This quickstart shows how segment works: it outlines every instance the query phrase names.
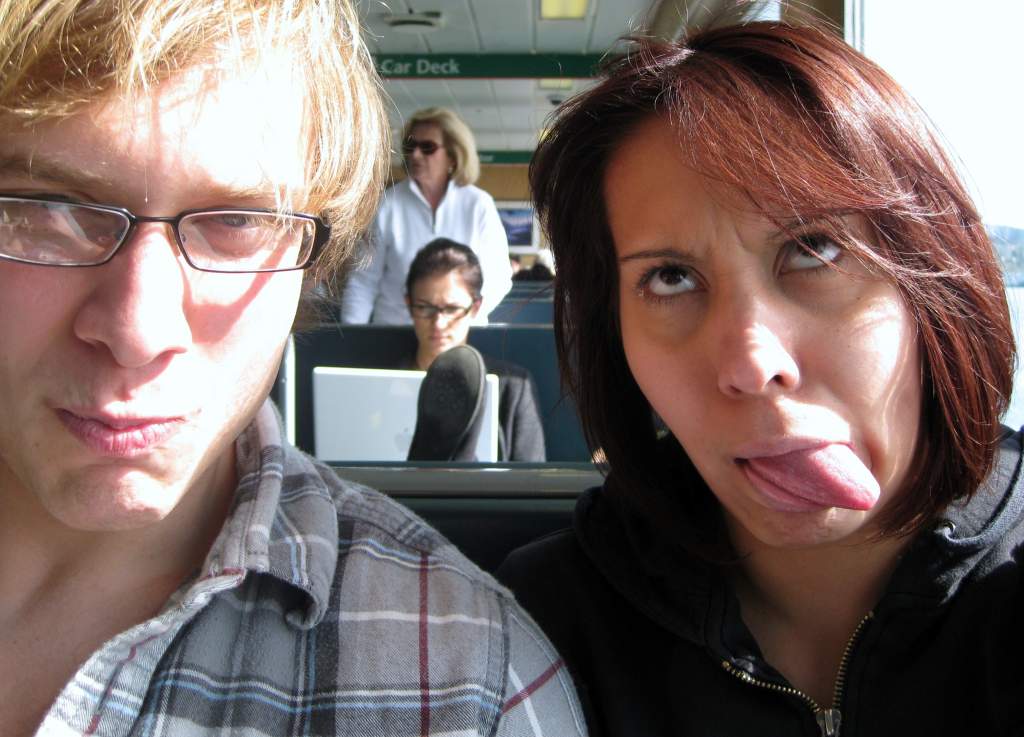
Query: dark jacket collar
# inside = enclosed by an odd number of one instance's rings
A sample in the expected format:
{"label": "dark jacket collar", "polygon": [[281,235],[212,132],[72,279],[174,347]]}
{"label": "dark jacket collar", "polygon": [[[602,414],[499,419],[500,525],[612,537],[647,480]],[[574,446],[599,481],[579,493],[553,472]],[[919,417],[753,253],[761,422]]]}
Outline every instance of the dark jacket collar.
{"label": "dark jacket collar", "polygon": [[984,567],[987,555],[1019,522],[1024,511],[1024,493],[1021,489],[1022,461],[1022,434],[1018,432],[1005,435],[1002,440],[993,471],[971,499],[951,505],[939,521],[918,535],[894,573],[887,591],[887,603],[895,606],[916,604],[929,599],[934,605],[943,602],[954,594],[965,577],[980,566]]}
{"label": "dark jacket collar", "polygon": [[[588,557],[617,591],[654,621],[690,641],[708,645],[708,622],[736,622],[735,601],[721,574],[725,553],[712,551],[708,556],[693,554],[707,539],[709,529],[724,535],[718,506],[693,468],[672,468],[664,483],[642,489],[626,488],[612,473],[603,487],[591,489],[581,497],[573,520],[576,537]],[[942,520],[918,534],[895,571],[884,597],[882,606],[935,606],[954,594],[967,575],[984,564],[988,552],[1018,524],[1024,509],[1024,494],[1021,490],[1022,433],[1012,433],[1003,438],[994,469],[982,487],[969,501],[951,506]],[[743,627],[728,638],[741,650],[748,637]],[[678,459],[674,448],[664,449]],[[747,646],[757,649],[752,640]]]}

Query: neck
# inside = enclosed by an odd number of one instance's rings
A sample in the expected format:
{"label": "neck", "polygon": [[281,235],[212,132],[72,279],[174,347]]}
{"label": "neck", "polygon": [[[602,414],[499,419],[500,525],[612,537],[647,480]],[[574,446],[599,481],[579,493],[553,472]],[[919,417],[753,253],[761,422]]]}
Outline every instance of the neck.
{"label": "neck", "polygon": [[49,513],[34,495],[24,488],[0,464],[0,622],[12,622],[73,597],[79,610],[102,606],[109,608],[111,601],[118,601],[115,617],[124,628],[156,614],[173,591],[202,564],[229,511],[235,485],[233,448],[194,481],[177,506],[163,519],[138,529],[97,531],[72,529]]}
{"label": "neck", "polygon": [[446,193],[448,185],[448,179],[433,183],[425,181],[415,180],[420,191],[430,206],[432,210],[436,210]]}
{"label": "neck", "polygon": [[846,641],[864,616],[877,604],[909,538],[884,538],[859,542],[817,546],[812,549],[777,549],[747,541],[739,548],[747,552],[736,572],[734,581],[745,619],[754,631],[759,622],[807,633],[809,638]]}
{"label": "neck", "polygon": [[415,361],[416,367],[420,370],[427,370],[439,353],[431,350],[421,345],[418,349]]}
{"label": "neck", "polygon": [[822,705],[833,704],[841,682],[838,675],[860,624],[876,605],[907,541],[903,539],[879,540],[816,546],[812,549],[787,550],[751,544],[735,546],[747,553],[733,578],[743,620],[756,640],[765,659],[795,687]]}

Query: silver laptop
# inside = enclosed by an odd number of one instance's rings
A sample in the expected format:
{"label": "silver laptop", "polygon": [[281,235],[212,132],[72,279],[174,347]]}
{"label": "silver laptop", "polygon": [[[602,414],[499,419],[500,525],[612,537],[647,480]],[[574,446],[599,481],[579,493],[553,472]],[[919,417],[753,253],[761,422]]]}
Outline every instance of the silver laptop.
{"label": "silver laptop", "polygon": [[[406,461],[416,422],[418,392],[426,372],[401,370],[316,367],[313,372],[314,455],[326,461]],[[476,450],[477,461],[496,462],[498,453],[498,416],[499,396],[497,375],[486,374],[482,426]]]}

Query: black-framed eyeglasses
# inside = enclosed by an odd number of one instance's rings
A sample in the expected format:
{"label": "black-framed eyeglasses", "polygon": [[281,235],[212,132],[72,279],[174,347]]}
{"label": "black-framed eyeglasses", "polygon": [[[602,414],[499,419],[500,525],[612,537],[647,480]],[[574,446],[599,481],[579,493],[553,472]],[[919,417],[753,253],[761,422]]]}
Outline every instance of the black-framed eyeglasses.
{"label": "black-framed eyeglasses", "polygon": [[0,259],[46,266],[84,267],[101,265],[110,261],[127,240],[140,222],[157,222],[170,224],[183,257],[190,266],[200,271],[230,273],[278,272],[308,268],[330,237],[330,227],[321,217],[300,213],[284,213],[266,209],[218,208],[186,210],[174,216],[138,216],[121,207],[80,203],[35,196],[0,196]]}
{"label": "black-framed eyeglasses", "polygon": [[424,156],[431,156],[442,147],[437,142],[429,140],[419,140],[411,138],[407,138],[403,143],[402,148],[404,156],[409,156],[418,148]]}
{"label": "black-framed eyeglasses", "polygon": [[467,316],[476,303],[465,306],[451,304],[443,305],[435,305],[428,302],[416,301],[411,303],[410,310],[413,316],[418,318],[431,320],[440,315],[450,322]]}

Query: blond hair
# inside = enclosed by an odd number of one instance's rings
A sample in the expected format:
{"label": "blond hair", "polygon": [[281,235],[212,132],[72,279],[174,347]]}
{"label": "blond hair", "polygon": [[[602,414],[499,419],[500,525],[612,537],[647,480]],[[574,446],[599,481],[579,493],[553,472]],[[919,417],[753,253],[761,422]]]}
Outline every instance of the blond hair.
{"label": "blond hair", "polygon": [[336,278],[374,213],[387,170],[387,123],[381,100],[379,80],[362,39],[357,16],[347,0],[25,0],[0,0],[0,116],[30,126],[40,121],[66,117],[96,100],[143,91],[179,72],[203,63],[232,64],[240,68],[278,63],[283,52],[295,66],[304,85],[309,142],[304,206],[327,217],[332,226],[332,238],[309,276],[309,285]]}
{"label": "blond hair", "polygon": [[464,121],[452,110],[442,107],[429,107],[417,111],[406,121],[402,135],[403,141],[409,138],[413,127],[418,124],[429,123],[438,125],[442,132],[446,150],[454,162],[451,178],[459,186],[476,183],[480,174],[480,163],[473,134]]}

